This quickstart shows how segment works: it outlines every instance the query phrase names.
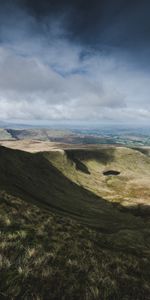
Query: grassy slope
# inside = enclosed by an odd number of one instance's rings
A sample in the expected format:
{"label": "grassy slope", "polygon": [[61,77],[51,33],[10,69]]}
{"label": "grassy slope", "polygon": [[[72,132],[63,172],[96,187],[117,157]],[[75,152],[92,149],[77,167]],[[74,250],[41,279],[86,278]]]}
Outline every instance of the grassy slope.
{"label": "grassy slope", "polygon": [[115,300],[126,299],[143,300],[150,299],[149,279],[150,275],[150,232],[148,218],[136,217],[127,212],[122,212],[120,206],[117,208],[72,182],[50,164],[43,154],[33,154],[7,149],[1,146],[0,151],[0,226],[1,230],[0,239],[0,266],[1,270],[0,293],[2,299],[56,299]]}
{"label": "grassy slope", "polygon": [[0,223],[1,227],[0,244],[0,266],[1,272],[0,291],[1,299],[41,299],[45,300],[54,299],[98,299],[120,300],[133,299],[148,300],[150,295],[149,281],[150,271],[150,264],[148,230],[125,230],[110,234],[102,233],[81,225],[77,222],[50,212],[11,196],[1,193],[0,202]]}
{"label": "grassy slope", "polygon": [[[136,150],[122,147],[105,147],[94,149],[87,148],[89,149],[68,150],[61,154],[59,152],[51,154],[49,153],[45,153],[46,158],[49,160],[69,178],[80,185],[98,195],[103,197],[108,200],[121,203],[123,205],[131,205],[143,203],[148,204],[150,191],[149,183],[150,175],[150,157]],[[103,176],[103,172],[108,170],[116,170],[120,172],[120,176]]]}
{"label": "grassy slope", "polygon": [[144,223],[135,218],[133,224],[133,216],[129,214],[128,215],[115,208],[108,202],[69,180],[44,157],[43,153],[38,153],[34,154],[28,153],[22,151],[9,149],[4,147],[0,147],[0,186],[2,190],[5,190],[30,202],[38,201],[41,205],[43,204],[47,205],[50,209],[65,215],[69,215],[75,218],[84,224],[99,228],[110,232],[118,228],[125,228],[142,227]]}

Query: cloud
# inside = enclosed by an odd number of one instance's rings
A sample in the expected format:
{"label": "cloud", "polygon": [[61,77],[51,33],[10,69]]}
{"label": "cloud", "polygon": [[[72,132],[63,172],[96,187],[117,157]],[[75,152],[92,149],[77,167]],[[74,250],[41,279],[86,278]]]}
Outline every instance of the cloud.
{"label": "cloud", "polygon": [[[106,91],[102,82],[102,78],[91,78],[93,70],[93,62],[80,61],[80,67],[79,62],[80,50],[75,48],[71,49],[66,41],[66,49],[69,49],[68,64],[68,68],[67,69],[66,58],[62,54],[60,60],[56,48],[55,57],[54,59],[54,52],[51,59],[49,55],[49,64],[45,64],[40,57],[21,57],[12,50],[4,48],[0,49],[1,54],[0,67],[0,94],[1,112],[6,111],[2,114],[7,118],[7,111],[9,118],[15,117],[15,118],[23,116],[25,118],[71,118],[85,118],[91,113],[91,109],[99,109],[99,107],[113,107],[121,105],[118,91],[111,90],[111,97],[109,91]],[[12,105],[16,108],[16,112],[12,109]],[[64,42],[63,40],[62,50],[64,46]],[[85,69],[85,73],[81,72]]]}
{"label": "cloud", "polygon": [[119,49],[113,49],[107,52],[105,46],[99,51],[83,42],[74,40],[67,29],[68,17],[68,12],[63,14],[58,18],[54,18],[55,15],[43,14],[42,21],[37,19],[34,14],[30,14],[27,9],[23,10],[18,6],[9,6],[8,17],[6,19],[6,7],[1,13],[2,17],[0,21],[0,36],[2,41],[0,48],[0,104],[1,120],[19,120],[29,122],[41,120],[61,120],[107,121],[116,122],[116,120],[127,122],[138,122],[149,121],[150,111],[150,103],[149,99],[150,91],[150,82],[149,71],[131,63],[130,56]]}

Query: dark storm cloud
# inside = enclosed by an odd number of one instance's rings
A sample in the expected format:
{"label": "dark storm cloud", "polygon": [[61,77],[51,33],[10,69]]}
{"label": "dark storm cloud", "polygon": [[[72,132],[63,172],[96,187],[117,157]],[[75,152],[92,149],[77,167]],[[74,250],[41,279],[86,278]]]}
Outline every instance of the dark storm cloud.
{"label": "dark storm cloud", "polygon": [[118,51],[123,53],[123,55],[128,55],[133,63],[143,64],[143,66],[148,67],[147,60],[150,61],[150,19],[149,15],[150,9],[150,3],[146,0],[128,1],[130,0],[102,0],[94,0],[90,1],[80,0],[18,0],[1,0],[1,20],[9,18],[12,19],[13,17],[17,19],[17,9],[20,8],[30,16],[34,18],[34,23],[30,28],[31,34],[44,34],[48,39],[50,19],[63,19],[63,25],[69,40],[75,43],[79,43],[86,46],[88,48],[109,53]]}
{"label": "dark storm cloud", "polygon": [[72,36],[83,42],[95,45],[100,43],[115,47],[124,47],[130,48],[138,45],[140,46],[145,45],[150,43],[149,39],[150,35],[150,19],[149,17],[150,5],[149,1],[145,0],[130,1],[128,0],[112,0],[114,1],[106,0],[94,0],[90,1],[80,0],[38,0],[6,0],[1,3],[1,7],[6,7],[9,11],[16,6],[25,9],[30,14],[36,17],[38,22],[44,22],[46,17],[50,16],[58,17],[64,14],[67,16],[66,25]]}
{"label": "dark storm cloud", "polygon": [[32,120],[43,119],[67,119],[115,120],[116,116],[121,121],[130,121],[134,118],[138,120],[148,120],[150,116],[150,78],[149,74],[150,30],[149,11],[150,5],[147,0],[142,1],[114,0],[97,1],[41,0],[0,0],[0,110],[2,119]]}
{"label": "dark storm cloud", "polygon": [[41,1],[33,0],[19,0],[17,1],[9,1],[17,4],[27,10],[28,12],[36,17],[38,22],[45,22],[47,17],[58,17],[62,15],[66,17],[65,23],[71,38],[86,44],[95,48],[101,48],[105,47],[105,49],[118,47],[132,51],[137,51],[150,46],[150,19],[149,15],[150,9],[150,3],[146,0],[128,1],[130,0],[112,0],[114,1],[106,0],[91,0],[93,1],[77,0],[72,1],[66,0],[45,0]]}

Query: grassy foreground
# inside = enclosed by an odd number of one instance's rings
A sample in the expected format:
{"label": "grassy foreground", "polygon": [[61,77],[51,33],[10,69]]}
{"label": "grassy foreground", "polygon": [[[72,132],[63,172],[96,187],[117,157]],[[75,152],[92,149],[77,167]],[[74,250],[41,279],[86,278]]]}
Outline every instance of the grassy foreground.
{"label": "grassy foreground", "polygon": [[1,193],[0,202],[0,226],[1,230],[0,235],[0,299],[68,299],[84,299],[88,300],[95,299],[124,300],[129,299],[146,300],[150,299],[150,288],[149,284],[150,272],[150,268],[149,235],[146,229],[139,233],[138,231],[126,230],[111,234],[105,234],[91,229],[79,224],[75,221],[46,211],[32,204],[27,203],[17,198]]}
{"label": "grassy foreground", "polygon": [[2,148],[0,150],[0,299],[37,300],[150,300],[150,224],[148,215],[140,215],[140,211],[135,213],[112,204],[86,190],[82,187],[72,182],[59,171],[41,154],[30,154],[23,152]]}

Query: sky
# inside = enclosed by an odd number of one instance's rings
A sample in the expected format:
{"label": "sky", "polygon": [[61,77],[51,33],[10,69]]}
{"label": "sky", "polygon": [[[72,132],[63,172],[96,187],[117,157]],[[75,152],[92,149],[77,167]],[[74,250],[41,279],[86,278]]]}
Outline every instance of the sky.
{"label": "sky", "polygon": [[150,2],[145,0],[94,0],[90,1],[80,0],[0,0],[0,121],[37,124],[53,122],[77,122],[98,123],[150,124]]}

